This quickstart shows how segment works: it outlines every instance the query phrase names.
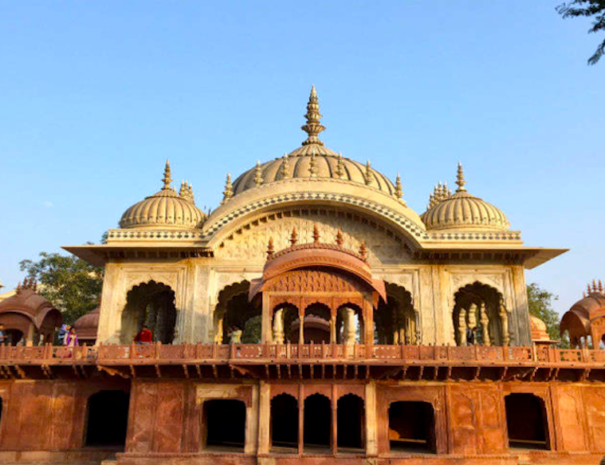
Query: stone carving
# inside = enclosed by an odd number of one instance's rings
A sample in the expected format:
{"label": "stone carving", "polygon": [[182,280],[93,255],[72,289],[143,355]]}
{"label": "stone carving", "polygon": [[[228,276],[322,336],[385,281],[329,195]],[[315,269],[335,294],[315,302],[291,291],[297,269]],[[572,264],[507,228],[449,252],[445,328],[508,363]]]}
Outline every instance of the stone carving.
{"label": "stone carving", "polygon": [[290,292],[357,292],[361,288],[368,286],[352,276],[338,273],[310,269],[308,270],[296,270],[291,272],[287,272],[277,277],[270,280],[265,287],[266,291],[281,292],[287,291]]}

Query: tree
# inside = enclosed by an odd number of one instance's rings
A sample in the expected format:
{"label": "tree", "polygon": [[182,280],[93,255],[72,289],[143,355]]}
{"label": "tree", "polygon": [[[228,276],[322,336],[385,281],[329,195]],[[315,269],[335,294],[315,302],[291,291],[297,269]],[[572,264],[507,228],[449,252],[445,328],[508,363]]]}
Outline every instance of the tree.
{"label": "tree", "polygon": [[20,270],[26,272],[28,277],[38,283],[38,292],[63,312],[64,321],[69,324],[73,323],[79,317],[95,308],[99,303],[103,280],[103,268],[95,267],[74,256],[66,256],[55,253],[41,252],[39,261],[26,260],[20,261]]}
{"label": "tree", "polygon": [[542,320],[546,325],[549,336],[553,340],[560,340],[559,328],[560,318],[558,313],[553,308],[553,301],[558,299],[558,297],[552,293],[543,289],[536,283],[532,283],[527,286],[527,290],[529,309],[530,314]]}
{"label": "tree", "polygon": [[[564,18],[575,17],[593,17],[592,27],[587,32],[594,33],[601,31],[605,31],[605,0],[574,0],[571,2],[562,4],[556,7],[557,12]],[[594,53],[588,60],[588,65],[595,65],[605,53],[605,40],[603,40]]]}

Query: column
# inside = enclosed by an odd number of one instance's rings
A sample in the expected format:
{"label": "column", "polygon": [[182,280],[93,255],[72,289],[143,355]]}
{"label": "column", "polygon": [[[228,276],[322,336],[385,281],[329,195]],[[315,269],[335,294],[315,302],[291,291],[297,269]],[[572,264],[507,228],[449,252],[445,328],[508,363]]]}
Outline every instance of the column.
{"label": "column", "polygon": [[366,422],[365,426],[366,438],[366,455],[371,456],[376,456],[378,452],[377,443],[377,415],[376,386],[374,380],[365,385],[365,414]]}
{"label": "column", "polygon": [[268,295],[262,295],[262,344],[272,344],[272,337],[271,314],[272,314],[270,306],[271,304],[271,297]]}
{"label": "column", "polygon": [[299,319],[300,323],[299,328],[299,344],[304,344],[304,327],[305,313],[304,309],[299,309]]}
{"label": "column", "polygon": [[336,326],[337,316],[337,310],[331,309],[330,328],[330,343],[332,344],[336,344],[337,342],[337,330]]}
{"label": "column", "polygon": [[[271,444],[270,431],[271,413],[270,384],[261,380],[259,388],[260,392],[258,406],[258,454],[265,454],[269,453]],[[248,443],[246,442],[246,447]]]}
{"label": "column", "polygon": [[31,323],[28,328],[28,331],[26,337],[26,346],[33,346],[34,344],[35,328],[33,323]]}
{"label": "column", "polygon": [[487,311],[485,303],[482,303],[480,310],[480,320],[482,328],[482,337],[484,346],[491,346],[491,343],[489,331],[489,318],[487,314]]}
{"label": "column", "polygon": [[499,307],[499,315],[501,322],[502,338],[502,342],[504,346],[508,346],[510,342],[510,338],[508,320],[508,313],[505,306],[503,301],[501,301]]}
{"label": "column", "polygon": [[273,322],[273,340],[275,344],[284,344],[284,308],[278,310],[274,313]]}
{"label": "column", "polygon": [[461,308],[459,314],[458,328],[459,346],[467,346],[466,329],[466,309]]}
{"label": "column", "polygon": [[364,305],[363,313],[363,329],[364,327],[363,340],[364,344],[369,345],[373,345],[374,341],[374,331],[373,312],[373,308],[371,302],[366,300],[363,305]]}
{"label": "column", "polygon": [[344,308],[344,319],[343,317],[345,331],[344,335],[345,339],[345,345],[354,345],[356,341],[356,336],[355,317],[354,319],[355,311],[350,308]]}

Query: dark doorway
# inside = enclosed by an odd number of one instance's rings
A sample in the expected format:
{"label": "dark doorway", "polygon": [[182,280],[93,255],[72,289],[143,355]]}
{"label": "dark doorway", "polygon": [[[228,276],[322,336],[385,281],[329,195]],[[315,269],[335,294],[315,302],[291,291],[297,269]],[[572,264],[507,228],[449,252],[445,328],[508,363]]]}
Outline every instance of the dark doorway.
{"label": "dark doorway", "polygon": [[11,346],[15,346],[22,340],[23,336],[23,332],[17,329],[7,329],[4,331],[6,338],[6,344]]}
{"label": "dark doorway", "polygon": [[271,429],[272,447],[277,448],[284,448],[293,449],[297,452],[298,446],[298,430],[299,416],[298,401],[292,396],[288,394],[280,394],[272,399],[271,404]]}
{"label": "dark doorway", "polygon": [[204,402],[204,424],[206,435],[205,446],[212,447],[235,449],[243,451],[245,443],[246,415],[246,406],[244,402],[239,400],[223,399],[218,400],[210,400]]}
{"label": "dark doorway", "polygon": [[304,406],[304,446],[305,450],[317,451],[326,449],[330,450],[331,442],[331,402],[327,397],[319,394],[314,394],[305,399]]}
{"label": "dark doorway", "polygon": [[365,420],[364,401],[359,397],[352,394],[348,394],[339,399],[337,405],[337,444],[339,449],[364,449],[364,428]]}
{"label": "dark doorway", "polygon": [[418,451],[431,453],[435,453],[435,440],[434,411],[432,405],[426,402],[400,401],[392,403],[389,408],[389,438],[391,451]]}
{"label": "dark doorway", "polygon": [[510,448],[543,449],[549,449],[548,434],[545,405],[542,399],[532,394],[526,393],[514,393],[505,397],[505,404],[509,443]]}
{"label": "dark doorway", "polygon": [[90,396],[88,400],[86,436],[85,445],[92,447],[107,447],[124,449],[126,440],[128,420],[129,400],[129,393],[119,390],[109,390],[105,391],[101,391]]}

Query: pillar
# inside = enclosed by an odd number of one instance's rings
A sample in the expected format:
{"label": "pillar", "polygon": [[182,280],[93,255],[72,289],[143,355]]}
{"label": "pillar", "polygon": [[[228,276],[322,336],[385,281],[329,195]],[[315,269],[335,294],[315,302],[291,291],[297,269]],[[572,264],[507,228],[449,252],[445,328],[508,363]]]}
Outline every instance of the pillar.
{"label": "pillar", "polygon": [[258,454],[268,454],[270,450],[271,444],[270,432],[271,428],[270,424],[271,420],[271,407],[270,384],[261,380],[259,385],[258,420]]}
{"label": "pillar", "polygon": [[349,308],[343,308],[344,316],[343,314],[344,327],[345,329],[344,334],[345,344],[350,345],[354,345],[356,341],[356,334],[355,319],[354,317],[355,313],[353,309]]}
{"label": "pillar", "polygon": [[28,328],[28,331],[26,337],[26,346],[34,346],[35,329],[34,325],[35,324],[31,323]]}
{"label": "pillar", "polygon": [[366,300],[364,303],[363,313],[363,327],[364,331],[363,334],[363,340],[364,344],[369,345],[373,345],[374,341],[374,331],[373,312],[373,308],[371,302]]}
{"label": "pillar", "polygon": [[508,346],[510,342],[510,338],[508,320],[508,313],[505,306],[501,300],[499,308],[499,315],[501,320],[502,338],[502,342],[504,346]]}
{"label": "pillar", "polygon": [[489,318],[487,314],[487,311],[485,303],[482,303],[480,310],[480,319],[482,330],[482,337],[484,346],[491,346],[491,343],[489,331]]}
{"label": "pillar", "polygon": [[330,343],[332,344],[336,344],[337,342],[337,330],[336,326],[337,316],[337,310],[331,309],[330,328]]}
{"label": "pillar", "polygon": [[466,329],[466,309],[461,308],[459,313],[458,326],[459,346],[467,346]]}
{"label": "pillar", "polygon": [[272,335],[271,316],[271,310],[270,305],[271,297],[263,295],[262,302],[262,337],[261,339],[263,344],[271,344],[273,341]]}
{"label": "pillar", "polygon": [[300,323],[299,328],[299,344],[303,344],[304,342],[304,327],[305,313],[304,309],[299,309],[299,319]]}
{"label": "pillar", "polygon": [[284,344],[284,308],[278,310],[274,313],[273,322],[273,340],[275,344]]}
{"label": "pillar", "polygon": [[365,385],[365,414],[366,422],[365,426],[366,446],[366,455],[371,456],[375,456],[378,454],[377,441],[377,412],[376,389],[376,385],[374,381],[372,381]]}

